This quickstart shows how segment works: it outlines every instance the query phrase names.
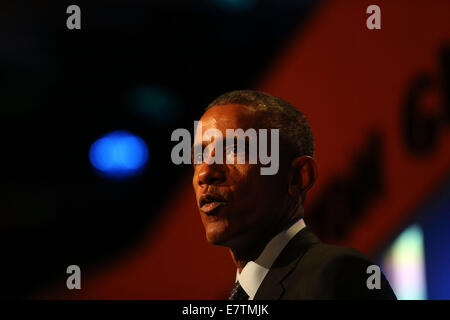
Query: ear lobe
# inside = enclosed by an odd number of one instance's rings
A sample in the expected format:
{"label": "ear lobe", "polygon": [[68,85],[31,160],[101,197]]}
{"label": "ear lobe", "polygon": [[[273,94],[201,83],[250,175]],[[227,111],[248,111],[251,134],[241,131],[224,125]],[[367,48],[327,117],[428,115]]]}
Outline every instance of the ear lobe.
{"label": "ear lobe", "polygon": [[316,180],[318,175],[318,171],[316,162],[313,157],[307,156],[302,156],[297,158],[292,162],[291,167],[289,181],[288,191],[291,196],[299,196],[308,191],[312,187]]}

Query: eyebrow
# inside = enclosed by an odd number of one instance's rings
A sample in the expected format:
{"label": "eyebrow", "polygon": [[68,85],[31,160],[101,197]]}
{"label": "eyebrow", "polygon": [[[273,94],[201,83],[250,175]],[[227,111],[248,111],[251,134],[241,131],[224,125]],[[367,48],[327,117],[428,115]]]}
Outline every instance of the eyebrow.
{"label": "eyebrow", "polygon": [[[192,145],[191,150],[191,159],[193,165],[194,163],[194,151],[196,147],[201,146],[202,153],[204,150],[202,149],[213,142],[210,141],[208,142],[202,142],[200,145],[199,143]],[[248,152],[250,140],[249,136],[244,138],[244,143],[246,155],[248,155]],[[226,140],[227,139],[222,139],[223,147],[225,148],[227,147]],[[236,143],[239,139],[239,137],[235,137],[234,141],[233,141],[232,145],[236,145]]]}
{"label": "eyebrow", "polygon": [[[193,144],[191,148],[191,155],[193,158],[195,147],[197,146],[201,146],[202,148],[202,152],[203,150],[203,148],[212,143],[217,140],[215,139],[215,137],[213,140],[207,141],[202,141],[202,143]],[[222,142],[225,141],[222,137]]]}

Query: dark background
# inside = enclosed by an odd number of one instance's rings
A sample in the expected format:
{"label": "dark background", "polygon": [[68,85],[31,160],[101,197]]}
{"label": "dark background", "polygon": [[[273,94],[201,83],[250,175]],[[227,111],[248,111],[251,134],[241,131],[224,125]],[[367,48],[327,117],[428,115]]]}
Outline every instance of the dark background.
{"label": "dark background", "polygon": [[[170,160],[170,151],[174,144],[170,139],[172,131],[179,127],[193,131],[193,120],[199,119],[206,105],[222,92],[244,88],[257,88],[293,37],[308,32],[306,26],[329,1],[297,0],[273,1],[265,0],[219,1],[140,1],[40,2],[6,1],[0,5],[0,133],[2,138],[0,184],[1,297],[19,298],[47,296],[48,290],[65,277],[65,267],[75,262],[88,270],[120,256],[138,245],[164,217],[162,209],[174,199],[173,191],[192,174],[190,166],[175,166]],[[358,163],[345,181],[336,179],[324,187],[311,207],[317,232],[331,242],[338,242],[348,233],[347,227],[339,224],[321,224],[319,220],[328,222],[336,210],[335,202],[348,196],[356,199],[338,206],[338,210],[350,212],[350,222],[373,203],[372,198],[383,191],[383,182],[379,177],[384,168],[375,161],[384,152],[380,146],[383,134],[371,133]],[[104,134],[119,129],[128,130],[144,139],[149,148],[149,160],[145,169],[137,175],[126,179],[112,179],[97,172],[90,163],[88,153],[93,142]],[[82,29],[69,31],[66,27],[66,7],[71,4],[80,5],[82,14]],[[442,69],[448,68],[448,51],[441,49]],[[157,298],[143,290],[131,297]],[[377,251],[386,246],[389,238],[381,239]],[[111,290],[109,298],[122,297],[119,291]],[[401,230],[397,226],[390,234],[391,239]],[[440,187],[447,180],[440,179],[436,190],[444,190]],[[52,291],[51,297],[60,297],[58,290]],[[221,295],[212,294],[204,298],[213,298]],[[324,108],[323,117],[329,116]],[[448,86],[443,90],[448,96]]]}

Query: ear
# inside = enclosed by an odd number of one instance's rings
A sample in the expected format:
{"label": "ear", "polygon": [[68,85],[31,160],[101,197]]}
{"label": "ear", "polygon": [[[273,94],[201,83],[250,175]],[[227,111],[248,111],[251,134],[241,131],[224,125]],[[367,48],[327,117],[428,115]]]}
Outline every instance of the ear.
{"label": "ear", "polygon": [[312,187],[318,176],[317,164],[313,157],[307,156],[302,156],[295,159],[291,164],[288,181],[288,191],[291,196],[299,196],[305,193]]}

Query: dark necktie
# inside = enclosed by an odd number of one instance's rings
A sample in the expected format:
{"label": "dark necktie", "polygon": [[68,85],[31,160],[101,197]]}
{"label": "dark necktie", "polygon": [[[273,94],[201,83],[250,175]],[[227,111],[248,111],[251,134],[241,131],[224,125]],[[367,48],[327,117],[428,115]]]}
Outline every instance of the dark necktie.
{"label": "dark necktie", "polygon": [[231,291],[230,295],[228,299],[231,300],[248,300],[249,296],[248,295],[241,286],[238,280],[234,285]]}

